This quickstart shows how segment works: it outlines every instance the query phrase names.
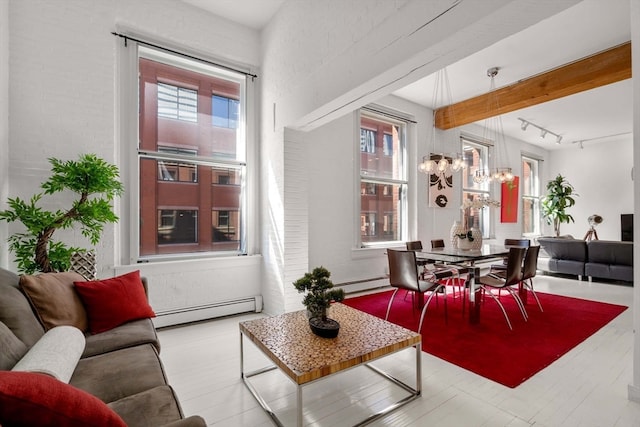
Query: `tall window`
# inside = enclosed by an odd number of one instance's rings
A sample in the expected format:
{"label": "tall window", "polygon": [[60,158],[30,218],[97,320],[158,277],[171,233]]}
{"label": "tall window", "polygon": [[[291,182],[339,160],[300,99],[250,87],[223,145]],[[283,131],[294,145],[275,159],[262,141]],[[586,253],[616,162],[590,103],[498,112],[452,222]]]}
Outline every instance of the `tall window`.
{"label": "tall window", "polygon": [[146,47],[138,46],[139,88],[139,141],[138,154],[139,176],[139,258],[183,254],[222,252],[240,253],[244,251],[245,183],[246,172],[245,109],[245,76],[196,61]]}
{"label": "tall window", "polygon": [[523,235],[528,236],[533,236],[540,235],[540,225],[541,221],[540,212],[540,196],[539,173],[539,160],[533,158],[522,156],[522,213]]}
{"label": "tall window", "polygon": [[361,246],[365,246],[385,242],[406,240],[406,200],[408,181],[405,162],[406,154],[406,123],[380,115],[362,111],[360,121],[360,230],[359,237]]}
{"label": "tall window", "polygon": [[[468,166],[462,178],[463,193],[462,195],[463,199],[473,200],[490,197],[490,182],[480,182],[473,181],[477,171],[489,171],[489,166],[488,162],[489,154],[489,146],[463,137],[461,137],[463,148],[463,154]],[[481,208],[477,209],[470,209],[470,225],[480,229],[484,238],[489,238],[490,234],[490,209]]]}

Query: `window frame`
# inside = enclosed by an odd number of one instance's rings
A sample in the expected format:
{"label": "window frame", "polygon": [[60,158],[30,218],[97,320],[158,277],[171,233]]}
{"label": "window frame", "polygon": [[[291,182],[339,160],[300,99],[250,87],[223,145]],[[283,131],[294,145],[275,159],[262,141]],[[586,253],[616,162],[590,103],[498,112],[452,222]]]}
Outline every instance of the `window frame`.
{"label": "window frame", "polygon": [[[408,161],[408,144],[410,119],[397,112],[392,112],[388,115],[378,107],[372,108],[363,107],[356,112],[357,143],[355,145],[356,159],[356,167],[355,192],[358,196],[354,198],[356,217],[355,242],[356,248],[372,248],[397,246],[408,239],[409,198],[410,188]],[[401,129],[399,141],[401,157],[398,164],[402,175],[398,178],[374,177],[362,173],[362,129],[372,130],[361,124],[363,117],[400,127]],[[391,240],[381,240],[370,242],[364,242],[362,232],[363,217],[366,213],[369,218],[372,214],[381,219],[389,215],[389,211],[371,212],[362,212],[362,195],[371,195],[367,192],[363,192],[363,188],[369,185],[381,186],[380,191],[376,191],[377,196],[389,199],[393,194],[385,194],[394,190],[389,191],[385,187],[399,186],[398,194],[399,198],[398,205],[399,212],[396,216],[399,222],[398,229],[398,238]],[[385,154],[384,132],[382,132],[382,145],[379,150],[375,148],[370,150],[369,144],[367,153],[389,158],[394,155]],[[380,227],[375,227],[375,232],[384,237],[389,233],[383,232],[384,226],[380,222]]]}
{"label": "window frame", "polygon": [[[477,195],[481,197],[493,198],[492,196],[493,190],[489,181],[479,184],[473,182],[473,176],[476,170],[472,167],[470,167],[466,170],[467,178],[462,180],[461,201],[469,196],[473,196]],[[467,152],[466,146],[474,147],[482,152],[480,160],[480,165],[482,169],[488,172],[490,168],[489,160],[492,154],[493,145],[487,142],[483,142],[466,135],[460,135],[462,150],[466,160]],[[478,209],[480,228],[483,235],[483,239],[490,239],[494,232],[493,227],[493,219],[491,209],[487,208]],[[465,182],[473,184],[471,186],[465,186]],[[467,160],[467,164],[472,166],[472,163]]]}
{"label": "window frame", "polygon": [[[534,182],[533,185],[534,189],[532,194],[526,194],[525,181],[524,176],[521,179],[521,192],[522,206],[521,204],[522,232],[523,236],[531,238],[534,237],[541,236],[542,230],[542,218],[540,205],[541,201],[540,172],[541,164],[542,160],[532,156],[524,154],[521,154],[522,175],[524,175],[525,163],[529,163],[536,166],[531,168]],[[532,220],[534,227],[533,232],[526,232],[525,227],[525,203],[528,200],[533,202],[533,209]]]}
{"label": "window frame", "polygon": [[[119,74],[117,98],[121,108],[118,122],[120,141],[121,177],[129,188],[128,197],[122,199],[122,214],[116,227],[120,244],[117,256],[122,264],[135,264],[141,262],[167,261],[185,259],[202,259],[234,255],[252,255],[259,253],[258,242],[259,222],[257,216],[258,202],[257,161],[255,103],[257,88],[254,84],[253,75],[248,68],[244,72],[242,66],[235,67],[217,66],[221,73],[244,79],[240,120],[244,123],[240,131],[245,142],[238,149],[243,157],[243,181],[239,186],[241,190],[241,218],[242,240],[237,251],[208,251],[140,256],[140,221],[139,154],[144,156],[149,153],[139,153],[140,137],[138,120],[139,90],[139,49],[150,50],[167,59],[166,63],[180,67],[185,58],[202,63],[201,70],[216,66],[220,61],[213,58],[204,57],[199,53],[190,52],[188,48],[167,43],[152,43],[135,39],[127,39],[127,43],[118,44]],[[232,168],[234,161],[228,158],[208,158],[199,160],[212,163],[215,168]],[[192,162],[194,157],[177,155],[163,155],[163,159],[181,162]],[[135,114],[136,120],[130,120]]]}

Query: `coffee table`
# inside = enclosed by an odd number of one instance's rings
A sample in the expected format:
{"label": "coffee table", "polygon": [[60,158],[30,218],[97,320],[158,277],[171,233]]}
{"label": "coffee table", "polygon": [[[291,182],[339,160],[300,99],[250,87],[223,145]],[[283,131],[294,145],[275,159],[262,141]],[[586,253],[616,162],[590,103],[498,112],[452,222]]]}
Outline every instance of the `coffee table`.
{"label": "coffee table", "polygon": [[[283,425],[254,386],[249,380],[252,377],[278,368],[296,385],[297,391],[296,400],[297,426],[303,426],[303,386],[354,367],[363,365],[407,391],[409,395],[370,416],[357,425],[365,425],[379,418],[419,397],[421,392],[421,335],[389,322],[339,303],[331,305],[329,316],[339,322],[341,326],[338,337],[330,339],[318,337],[311,332],[305,310],[240,323],[240,362],[241,376],[244,383],[261,406],[278,426]],[[377,359],[411,347],[415,347],[416,379],[414,388],[408,385],[368,363]],[[274,364],[251,372],[245,372],[243,343],[245,339],[251,340]]]}

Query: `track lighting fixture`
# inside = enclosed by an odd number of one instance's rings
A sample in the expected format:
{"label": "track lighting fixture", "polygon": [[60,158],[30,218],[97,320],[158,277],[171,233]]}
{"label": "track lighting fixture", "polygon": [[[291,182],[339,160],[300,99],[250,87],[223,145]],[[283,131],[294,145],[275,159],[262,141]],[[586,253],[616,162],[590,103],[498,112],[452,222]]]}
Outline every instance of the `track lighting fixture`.
{"label": "track lighting fixture", "polygon": [[529,125],[536,128],[541,131],[540,132],[540,137],[544,139],[548,133],[549,134],[555,136],[557,144],[561,144],[562,138],[562,136],[549,130],[545,128],[522,118],[517,118],[522,122],[520,127],[524,131],[526,130]]}

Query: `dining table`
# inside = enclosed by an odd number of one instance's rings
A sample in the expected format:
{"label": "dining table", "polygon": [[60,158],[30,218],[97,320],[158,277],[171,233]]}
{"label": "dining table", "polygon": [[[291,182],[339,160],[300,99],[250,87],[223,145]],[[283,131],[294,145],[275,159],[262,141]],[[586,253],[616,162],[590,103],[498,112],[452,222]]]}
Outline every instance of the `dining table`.
{"label": "dining table", "polygon": [[484,244],[481,248],[465,250],[461,249],[445,247],[441,248],[424,249],[416,252],[416,259],[420,261],[458,266],[465,269],[468,274],[469,304],[469,322],[473,324],[479,323],[480,319],[480,289],[476,284],[475,278],[480,276],[479,267],[475,264],[481,261],[486,261],[494,259],[501,259],[505,257],[509,254],[510,246],[490,244]]}

